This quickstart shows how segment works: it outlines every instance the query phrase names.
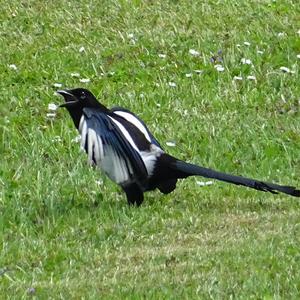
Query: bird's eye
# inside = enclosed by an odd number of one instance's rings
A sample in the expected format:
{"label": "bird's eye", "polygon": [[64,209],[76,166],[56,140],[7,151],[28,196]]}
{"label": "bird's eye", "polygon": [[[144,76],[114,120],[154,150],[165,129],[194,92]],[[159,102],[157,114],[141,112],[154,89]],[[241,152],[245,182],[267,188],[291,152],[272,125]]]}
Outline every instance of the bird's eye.
{"label": "bird's eye", "polygon": [[80,97],[81,100],[84,100],[86,97],[85,92],[81,92]]}

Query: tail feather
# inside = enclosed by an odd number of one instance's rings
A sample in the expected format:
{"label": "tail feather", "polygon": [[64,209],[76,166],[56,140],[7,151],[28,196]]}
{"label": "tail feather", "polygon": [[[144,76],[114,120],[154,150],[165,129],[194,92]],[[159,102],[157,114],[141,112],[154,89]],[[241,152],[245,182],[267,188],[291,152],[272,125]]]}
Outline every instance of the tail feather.
{"label": "tail feather", "polygon": [[178,160],[174,162],[172,167],[176,170],[179,175],[179,178],[184,178],[190,176],[202,176],[208,178],[216,179],[222,181],[231,183],[236,185],[240,185],[255,189],[260,191],[269,192],[276,194],[280,192],[296,197],[300,197],[300,190],[298,190],[294,187],[290,186],[284,186],[265,182],[243,177],[239,176],[232,175],[216,171],[206,168],[202,167],[182,161]]}

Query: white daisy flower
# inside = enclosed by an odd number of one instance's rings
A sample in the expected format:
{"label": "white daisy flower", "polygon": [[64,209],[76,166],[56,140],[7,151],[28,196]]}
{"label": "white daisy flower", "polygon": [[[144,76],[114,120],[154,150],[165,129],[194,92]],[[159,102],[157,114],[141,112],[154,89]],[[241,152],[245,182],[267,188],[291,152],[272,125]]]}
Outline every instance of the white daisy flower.
{"label": "white daisy flower", "polygon": [[54,119],[56,117],[56,113],[48,113],[47,112],[46,117],[50,119]]}
{"label": "white daisy flower", "polygon": [[246,79],[256,81],[256,77],[254,75],[250,75],[246,77],[248,78]]}
{"label": "white daisy flower", "polygon": [[8,67],[11,69],[16,71],[17,70],[17,66],[14,64],[10,64]]}
{"label": "white daisy flower", "polygon": [[78,80],[82,83],[89,83],[91,80],[88,78],[82,78]]}
{"label": "white daisy flower", "polygon": [[83,46],[79,48],[79,52],[81,53],[85,51],[85,46],[84,48]]}
{"label": "white daisy flower", "polygon": [[213,184],[213,181],[204,181],[206,182],[202,181],[196,181],[196,184],[200,186],[208,186]]}
{"label": "white daisy flower", "polygon": [[176,87],[177,86],[175,82],[168,82],[168,85],[171,87]]}
{"label": "white daisy flower", "polygon": [[70,141],[73,143],[79,143],[81,140],[81,135],[78,135]]}
{"label": "white daisy flower", "polygon": [[166,58],[166,54],[158,54],[158,57],[161,58]]}
{"label": "white daisy flower", "polygon": [[52,140],[52,142],[61,142],[62,140],[60,136],[55,136]]}
{"label": "white daisy flower", "polygon": [[176,143],[172,141],[168,141],[167,143],[166,141],[166,145],[170,147],[175,147],[176,145]]}
{"label": "white daisy flower", "polygon": [[300,54],[297,54],[296,58],[297,57],[299,60],[300,58]]}
{"label": "white daisy flower", "polygon": [[280,32],[276,35],[279,37],[282,37],[286,35],[286,33],[284,32]]}
{"label": "white daisy flower", "polygon": [[250,59],[242,58],[241,61],[242,65],[243,64],[251,65],[252,63]]}
{"label": "white daisy flower", "polygon": [[52,111],[56,111],[58,107],[57,105],[53,103],[49,103],[48,106],[48,110]]}
{"label": "white daisy flower", "polygon": [[62,84],[60,83],[54,83],[53,86],[57,88],[61,88],[62,86]]}
{"label": "white daisy flower", "polygon": [[235,76],[234,75],[233,80],[237,81],[241,81],[244,79],[240,76]]}
{"label": "white daisy flower", "polygon": [[245,46],[250,46],[252,44],[250,42],[246,41],[244,43]]}
{"label": "white daisy flower", "polygon": [[103,185],[103,180],[100,179],[95,181],[96,185],[101,186],[99,185]]}
{"label": "white daisy flower", "polygon": [[128,35],[127,33],[127,36],[130,41],[133,45],[136,44],[137,39],[133,33],[129,33]]}
{"label": "white daisy flower", "polygon": [[80,77],[80,74],[76,72],[74,73],[69,74],[72,76],[70,77]]}
{"label": "white daisy flower", "polygon": [[200,54],[197,50],[191,49],[190,48],[189,53],[190,55],[195,56],[199,56]]}
{"label": "white daisy flower", "polygon": [[222,72],[226,69],[221,65],[218,64],[214,66],[217,71],[220,72]]}
{"label": "white daisy flower", "polygon": [[192,73],[187,73],[184,75],[188,78],[192,77]]}
{"label": "white daisy flower", "polygon": [[292,71],[290,69],[284,66],[280,67],[280,70],[285,73],[289,73]]}
{"label": "white daisy flower", "polygon": [[203,72],[203,70],[199,70],[197,69],[193,71],[197,74],[202,74]]}

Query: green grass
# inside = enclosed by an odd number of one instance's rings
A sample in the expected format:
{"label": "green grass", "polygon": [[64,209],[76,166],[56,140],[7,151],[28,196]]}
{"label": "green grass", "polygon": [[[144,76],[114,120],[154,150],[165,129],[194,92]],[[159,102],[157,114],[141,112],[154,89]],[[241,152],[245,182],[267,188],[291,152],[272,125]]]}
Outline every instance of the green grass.
{"label": "green grass", "polygon": [[[1,91],[0,126],[1,146],[0,181],[0,299],[34,298],[39,299],[125,299],[188,299],[195,298],[298,299],[300,295],[300,204],[297,199],[282,195],[272,195],[218,182],[208,187],[199,187],[194,177],[181,182],[173,193],[166,196],[155,192],[147,193],[142,207],[128,207],[123,193],[99,172],[88,167],[86,156],[72,140],[77,135],[67,111],[59,110],[54,120],[47,119],[48,103],[61,103],[62,99],[54,95],[56,82],[68,88],[81,86],[91,89],[106,106],[120,105],[132,110],[142,117],[169,153],[182,159],[224,171],[279,183],[300,186],[300,102],[299,67],[300,41],[298,32],[300,8],[297,1],[87,1],[2,1],[0,8],[0,87]],[[217,72],[210,58],[217,56],[220,49],[225,72]],[[81,83],[78,78],[70,75],[79,72],[81,78],[90,78],[90,83]],[[240,64],[242,58],[251,59],[253,66]],[[295,73],[282,73],[281,66],[287,67]],[[199,51],[199,57],[189,54],[190,48]],[[176,141],[176,147],[167,147],[166,141]],[[243,76],[243,81],[233,81],[233,76]],[[256,76],[256,81],[246,79],[248,75]],[[192,70],[203,70],[199,76]],[[169,82],[176,82],[176,87],[169,86]]]}

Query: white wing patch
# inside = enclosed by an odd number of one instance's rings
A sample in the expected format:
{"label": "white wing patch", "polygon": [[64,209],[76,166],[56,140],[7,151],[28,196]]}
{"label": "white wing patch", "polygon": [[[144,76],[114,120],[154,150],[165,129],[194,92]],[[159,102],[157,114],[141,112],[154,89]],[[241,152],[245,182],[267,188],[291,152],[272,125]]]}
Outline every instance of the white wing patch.
{"label": "white wing patch", "polygon": [[[79,126],[79,131],[81,135],[81,148],[85,150],[85,145],[87,145],[86,153],[87,152],[90,163],[96,163],[105,173],[109,178],[118,184],[122,184],[129,181],[134,173],[130,162],[128,159],[124,158],[117,153],[113,147],[113,145],[103,144],[101,137],[93,128],[88,128],[84,114],[81,118]],[[146,168],[148,175],[149,176],[153,175],[156,160],[164,151],[157,146],[151,143],[149,151],[140,151],[134,142],[129,133],[121,123],[109,116],[108,116],[120,130],[124,137],[139,154]],[[132,114],[126,113],[128,115],[135,121],[139,122],[140,129],[148,140],[150,141],[150,137],[145,128]],[[132,123],[136,126],[138,125]]]}
{"label": "white wing patch", "polygon": [[87,135],[87,126],[86,121],[84,115],[83,115],[80,120],[79,128],[79,132],[81,136],[81,149],[85,150],[84,149],[86,143]]}
{"label": "white wing patch", "polygon": [[98,139],[96,133],[93,128],[88,128],[88,135],[87,133],[88,139],[88,153],[89,161],[92,165],[94,161],[96,164],[100,163],[101,159],[100,152],[101,154],[101,146],[103,145],[99,146],[99,144]]}
{"label": "white wing patch", "polygon": [[[150,151],[140,151],[132,139],[129,133],[121,123],[111,117],[110,118],[119,128],[126,139],[131,145],[138,153],[142,159],[147,171],[149,177],[153,174],[154,169],[157,158],[158,157],[163,153],[163,150],[153,144],[150,145]],[[127,114],[133,117],[134,118],[131,114]],[[144,129],[145,131],[145,127],[143,127]],[[135,119],[135,120],[139,121],[136,119]]]}
{"label": "white wing patch", "polygon": [[121,111],[114,111],[114,113],[122,117],[139,129],[144,135],[146,139],[150,142],[151,142],[151,139],[145,127],[141,122],[139,119],[138,119],[133,115],[127,112]]}
{"label": "white wing patch", "polygon": [[[130,174],[132,173],[132,169],[128,161],[126,165],[126,163],[124,159],[119,156],[111,146],[106,146],[105,151],[106,152],[100,164],[101,168],[107,175],[111,180],[119,184],[125,183],[126,182],[130,180]],[[129,168],[126,167],[129,166]]]}
{"label": "white wing patch", "polygon": [[155,164],[157,159],[163,152],[163,150],[153,144],[151,144],[150,149],[150,151],[141,151],[140,154],[145,165],[148,175],[149,176],[153,175],[154,167],[155,169]]}
{"label": "white wing patch", "polygon": [[101,169],[110,179],[118,184],[121,184],[130,180],[130,176],[133,172],[130,162],[127,159],[126,161],[121,157],[116,152],[111,145],[105,145],[104,147],[101,137],[97,134],[93,128],[88,128],[86,120],[82,115],[79,126],[79,131],[81,135],[81,148],[85,151],[85,146],[87,142],[87,152],[90,164],[96,163]]}
{"label": "white wing patch", "polygon": [[118,121],[109,116],[108,116],[118,127],[126,139],[135,150],[139,152],[138,148],[134,142],[130,135],[123,125]]}

